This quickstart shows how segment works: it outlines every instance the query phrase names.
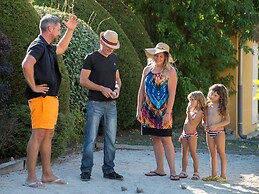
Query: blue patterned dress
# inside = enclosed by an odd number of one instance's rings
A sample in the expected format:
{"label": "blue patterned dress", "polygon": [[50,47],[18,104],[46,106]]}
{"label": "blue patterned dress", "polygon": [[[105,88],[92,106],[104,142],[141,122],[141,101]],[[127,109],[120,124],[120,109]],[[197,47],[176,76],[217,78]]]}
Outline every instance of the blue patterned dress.
{"label": "blue patterned dress", "polygon": [[169,122],[165,124],[162,123],[162,121],[167,109],[167,104],[169,96],[168,87],[168,80],[167,80],[163,77],[161,73],[153,73],[150,71],[147,75],[144,81],[145,91],[143,103],[142,108],[142,133],[143,135],[166,136],[171,136],[172,134],[172,114],[171,116],[170,114],[171,118]]}

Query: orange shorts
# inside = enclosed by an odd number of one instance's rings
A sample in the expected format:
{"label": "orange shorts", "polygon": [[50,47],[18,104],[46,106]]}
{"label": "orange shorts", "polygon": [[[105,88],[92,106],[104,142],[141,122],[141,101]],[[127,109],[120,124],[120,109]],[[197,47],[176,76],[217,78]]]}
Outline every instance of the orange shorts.
{"label": "orange shorts", "polygon": [[58,110],[59,104],[58,97],[54,96],[47,96],[45,97],[39,97],[28,100],[29,105],[31,114],[32,129],[38,129],[36,128],[47,129],[54,129],[55,126],[57,122],[58,114]]}

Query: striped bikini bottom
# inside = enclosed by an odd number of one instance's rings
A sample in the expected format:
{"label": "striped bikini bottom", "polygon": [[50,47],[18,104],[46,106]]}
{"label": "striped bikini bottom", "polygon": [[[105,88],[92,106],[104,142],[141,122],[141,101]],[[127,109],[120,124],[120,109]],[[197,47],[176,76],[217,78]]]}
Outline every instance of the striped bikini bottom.
{"label": "striped bikini bottom", "polygon": [[195,132],[184,132],[182,133],[182,137],[187,139],[194,136],[197,137],[198,137],[198,135],[197,131]]}
{"label": "striped bikini bottom", "polygon": [[225,132],[225,129],[223,128],[217,131],[214,131],[208,132],[209,136],[214,137],[218,136],[219,133]]}

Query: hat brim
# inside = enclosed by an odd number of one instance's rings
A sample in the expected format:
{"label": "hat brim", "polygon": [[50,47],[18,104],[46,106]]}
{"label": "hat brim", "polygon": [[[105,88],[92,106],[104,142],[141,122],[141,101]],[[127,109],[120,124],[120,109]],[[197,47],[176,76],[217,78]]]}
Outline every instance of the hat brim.
{"label": "hat brim", "polygon": [[[145,53],[148,59],[149,58],[153,59],[153,57],[154,55],[159,53],[166,52],[168,53],[168,51],[163,49],[151,48],[147,48],[146,50],[145,48]],[[169,61],[170,63],[174,63],[175,61],[172,57],[170,53],[169,54]]]}

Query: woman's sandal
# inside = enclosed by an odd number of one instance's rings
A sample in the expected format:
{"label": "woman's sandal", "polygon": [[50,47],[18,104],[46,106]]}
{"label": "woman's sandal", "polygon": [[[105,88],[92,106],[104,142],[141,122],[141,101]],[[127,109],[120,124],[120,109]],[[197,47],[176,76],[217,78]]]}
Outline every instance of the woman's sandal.
{"label": "woman's sandal", "polygon": [[188,174],[187,173],[182,171],[179,175],[180,178],[187,178],[188,176]]}
{"label": "woman's sandal", "polygon": [[165,173],[161,174],[156,172],[157,171],[151,171],[147,173],[144,174],[147,176],[166,176],[166,174]]}
{"label": "woman's sandal", "polygon": [[194,173],[191,179],[194,180],[199,180],[200,178],[199,174],[195,173]]}
{"label": "woman's sandal", "polygon": [[170,175],[170,180],[175,180],[173,181],[180,180],[180,177],[177,175]]}

